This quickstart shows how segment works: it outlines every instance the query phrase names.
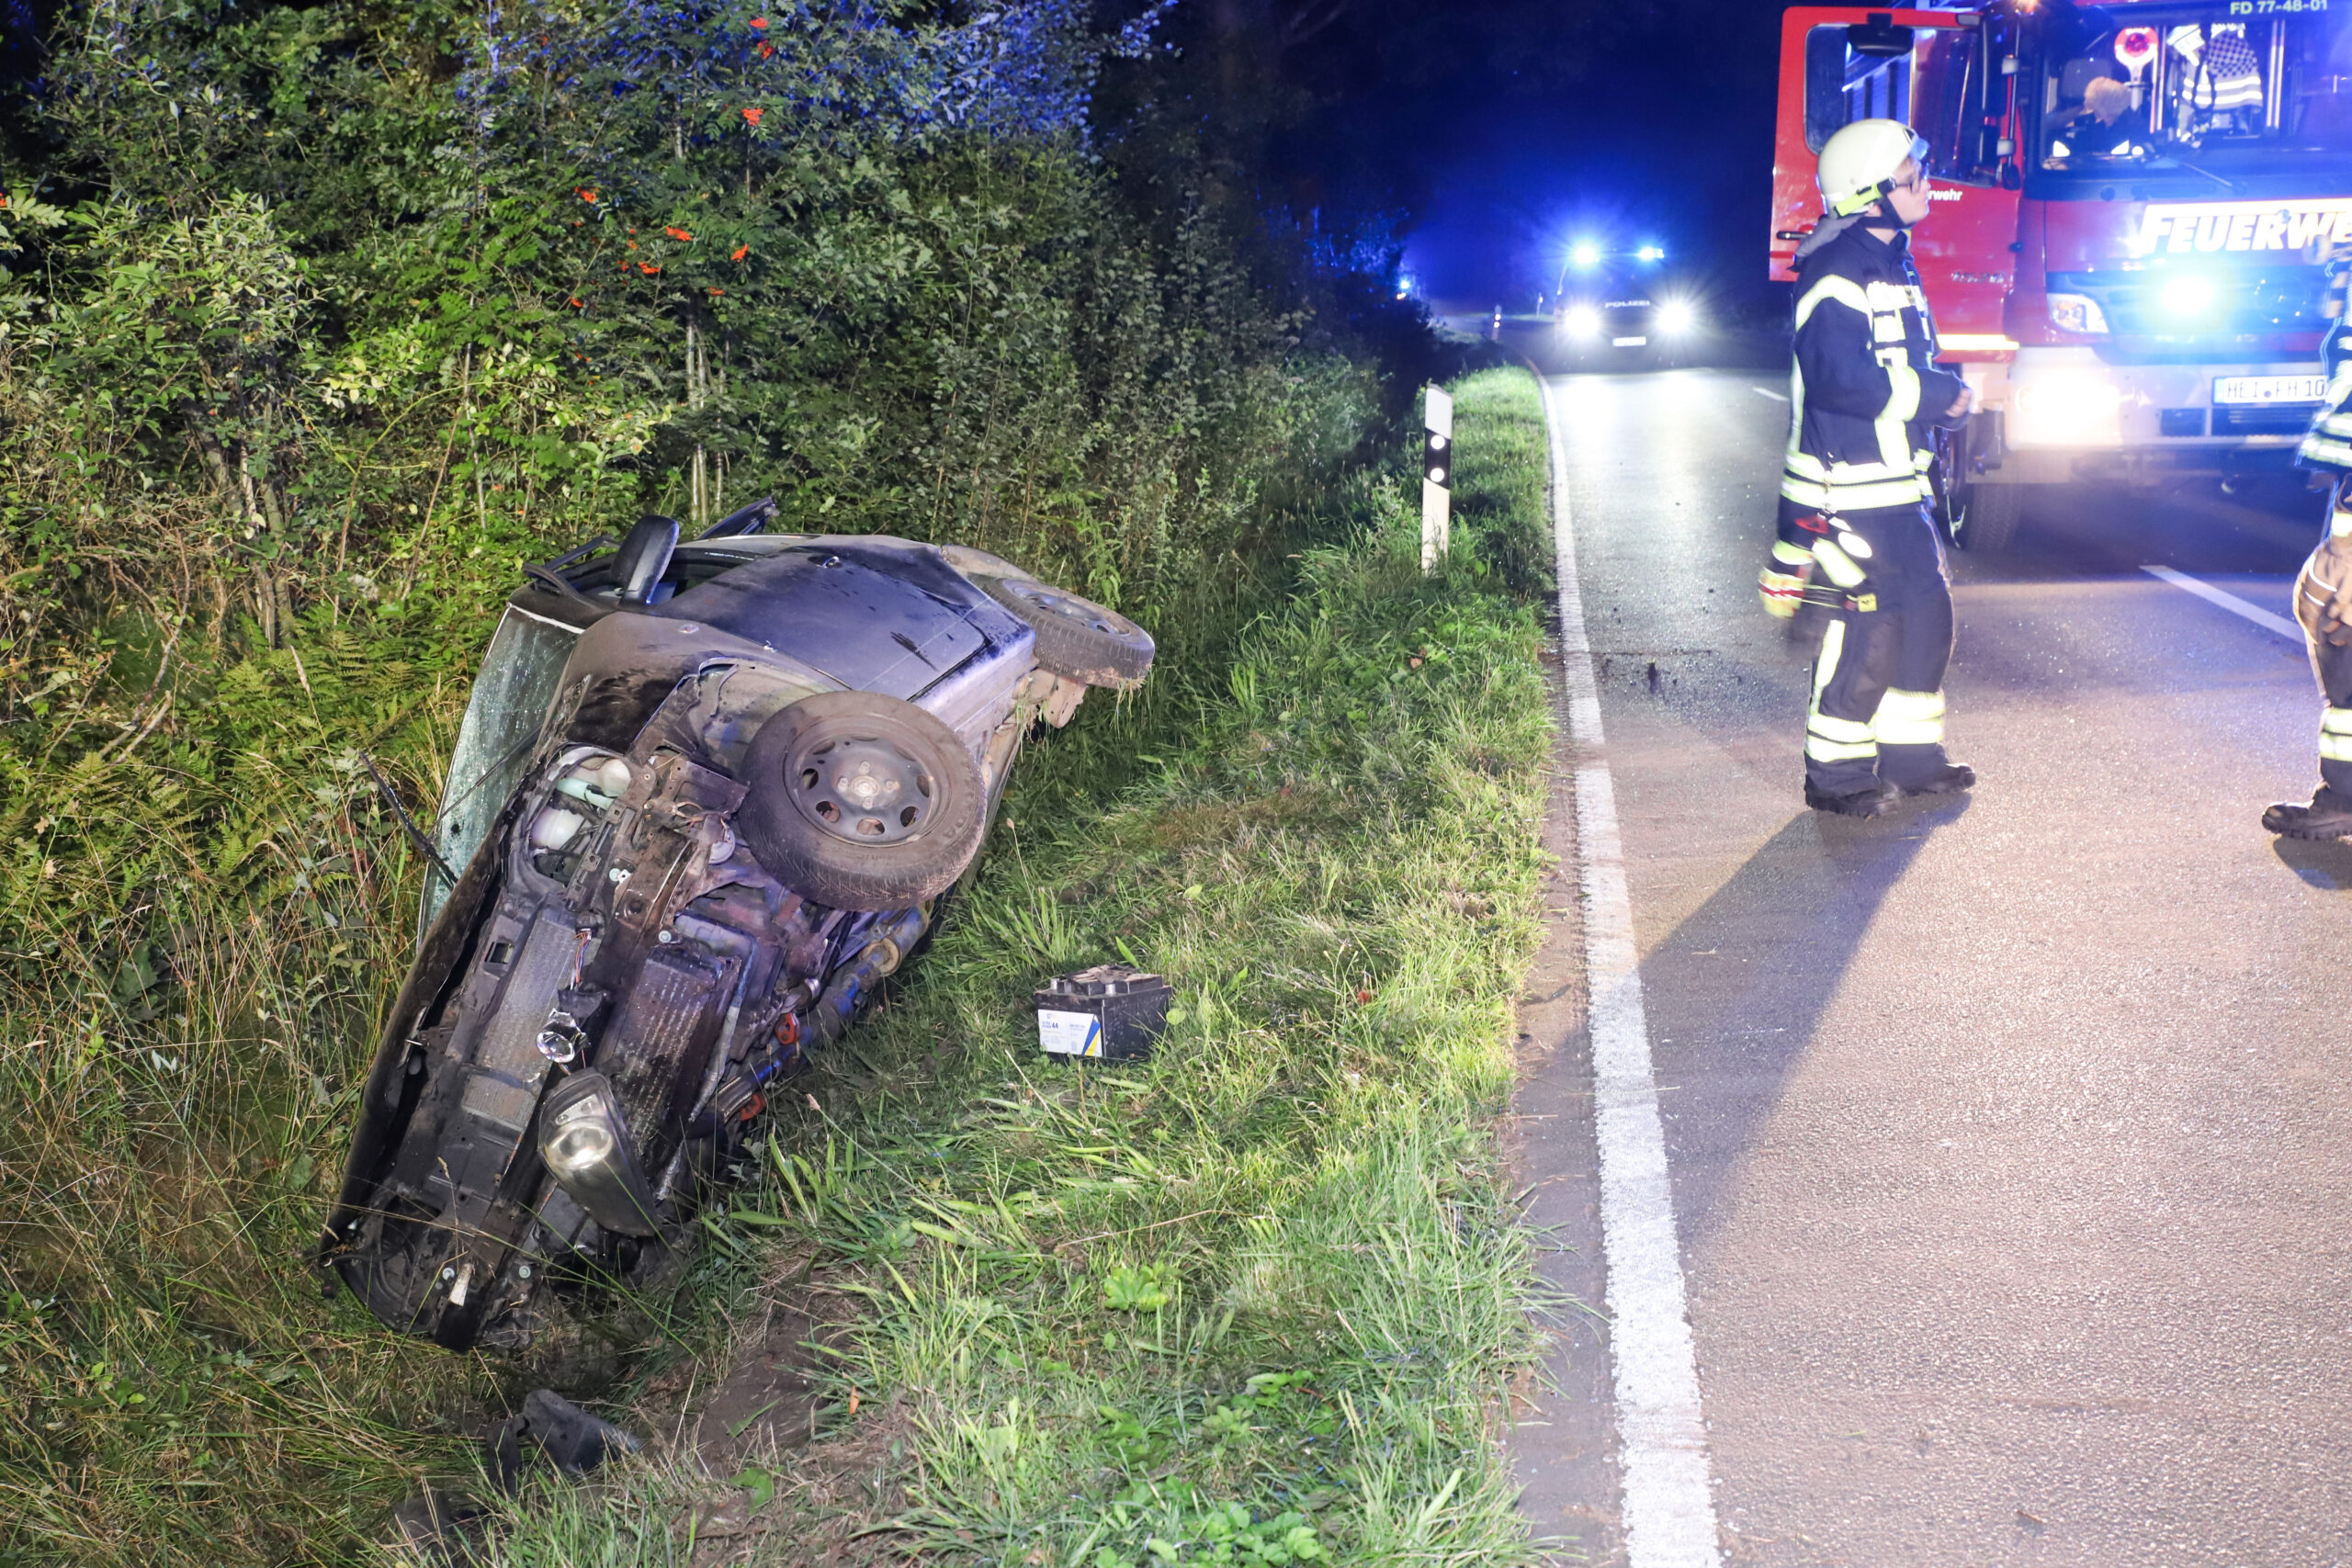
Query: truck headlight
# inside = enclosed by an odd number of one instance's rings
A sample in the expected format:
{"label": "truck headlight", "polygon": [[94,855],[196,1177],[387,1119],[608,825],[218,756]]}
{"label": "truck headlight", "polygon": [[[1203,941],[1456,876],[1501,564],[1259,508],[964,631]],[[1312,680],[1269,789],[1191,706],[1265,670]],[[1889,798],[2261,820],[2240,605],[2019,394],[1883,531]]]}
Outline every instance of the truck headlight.
{"label": "truck headlight", "polygon": [[2120,407],[2124,394],[2102,371],[2086,368],[2062,368],[2041,372],[2013,384],[2007,421],[2007,438],[2012,446],[2113,446],[2120,444]]}
{"label": "truck headlight", "polygon": [[2046,297],[2049,315],[2052,325],[2062,331],[2087,334],[2103,334],[2109,332],[2109,325],[2099,303],[2087,296],[2067,293],[2052,293]]}
{"label": "truck headlight", "polygon": [[2168,314],[2177,318],[2193,319],[2204,317],[2211,312],[2218,296],[2214,282],[2209,277],[2190,273],[2165,282],[2159,292],[2160,303]]}
{"label": "truck headlight", "polygon": [[599,1072],[586,1071],[571,1074],[548,1093],[541,1107],[539,1132],[541,1157],[560,1186],[605,1231],[648,1237],[659,1234],[653,1194],[633,1157],[616,1095],[608,1079]]}
{"label": "truck headlight", "polygon": [[1564,330],[1572,337],[1584,338],[1596,336],[1601,332],[1602,322],[1599,310],[1588,306],[1579,306],[1569,309],[1563,320]]}
{"label": "truck headlight", "polygon": [[1657,318],[1658,326],[1663,333],[1677,334],[1688,333],[1696,327],[1698,321],[1696,308],[1686,300],[1668,300],[1659,307]]}

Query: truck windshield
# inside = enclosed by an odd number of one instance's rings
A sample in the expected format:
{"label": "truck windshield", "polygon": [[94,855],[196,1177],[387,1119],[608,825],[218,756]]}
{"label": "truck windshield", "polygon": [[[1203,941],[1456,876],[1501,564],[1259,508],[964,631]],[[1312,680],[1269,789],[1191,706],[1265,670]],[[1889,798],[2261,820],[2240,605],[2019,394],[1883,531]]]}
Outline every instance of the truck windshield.
{"label": "truck windshield", "polygon": [[2352,175],[2352,0],[2341,15],[2331,16],[2327,0],[2222,0],[2203,6],[2059,9],[2038,73],[2038,163],[2044,175],[2150,178],[2213,192],[2312,174]]}

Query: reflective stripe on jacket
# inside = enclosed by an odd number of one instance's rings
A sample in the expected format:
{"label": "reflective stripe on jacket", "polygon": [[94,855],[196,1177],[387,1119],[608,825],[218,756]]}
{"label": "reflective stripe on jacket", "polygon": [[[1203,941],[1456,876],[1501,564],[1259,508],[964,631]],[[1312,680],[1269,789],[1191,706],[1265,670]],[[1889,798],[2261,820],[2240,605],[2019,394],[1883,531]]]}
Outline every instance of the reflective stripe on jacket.
{"label": "reflective stripe on jacket", "polygon": [[1935,367],[1935,326],[1903,234],[1886,243],[1855,223],[1803,256],[1797,290],[1791,390],[1792,423],[1781,493],[1798,506],[1828,514],[1916,504],[1932,494],[1927,473],[1932,456],[1928,432],[1940,423],[1965,386],[1960,376]]}

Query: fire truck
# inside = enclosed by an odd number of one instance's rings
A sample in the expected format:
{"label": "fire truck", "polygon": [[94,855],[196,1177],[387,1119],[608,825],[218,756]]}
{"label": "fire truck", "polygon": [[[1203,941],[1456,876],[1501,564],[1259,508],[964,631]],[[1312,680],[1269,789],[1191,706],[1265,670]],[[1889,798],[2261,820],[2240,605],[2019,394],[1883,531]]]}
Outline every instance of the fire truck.
{"label": "fire truck", "polygon": [[2332,245],[2352,244],[2352,0],[2127,0],[2096,8],[2051,0],[1998,0],[1980,8],[1894,10],[1802,6],[1783,14],[1771,226],[1772,276],[1791,279],[1795,248],[1820,218],[1815,157],[1830,134],[1855,118],[1906,120],[1931,144],[1932,209],[1912,243],[1944,351],[1978,391],[1979,408],[1938,464],[1944,522],[1962,548],[2002,549],[2038,486],[2085,485],[2121,491],[2284,467],[2321,395],[2322,264]]}

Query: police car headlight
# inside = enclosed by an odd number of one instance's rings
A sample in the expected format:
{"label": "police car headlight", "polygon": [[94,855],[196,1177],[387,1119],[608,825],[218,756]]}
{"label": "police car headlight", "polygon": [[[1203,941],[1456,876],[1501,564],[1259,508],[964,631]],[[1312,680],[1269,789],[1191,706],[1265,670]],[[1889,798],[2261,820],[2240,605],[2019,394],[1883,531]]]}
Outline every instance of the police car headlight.
{"label": "police car headlight", "polygon": [[1602,328],[1602,320],[1599,310],[1590,307],[1580,306],[1570,309],[1566,314],[1563,322],[1564,329],[1570,336],[1581,338],[1598,336]]}
{"label": "police car headlight", "polygon": [[2041,372],[2014,383],[2006,424],[2007,439],[2011,446],[2113,446],[2120,444],[2120,412],[2123,393],[2102,371],[2086,368],[2064,368]]}
{"label": "police car headlight", "polygon": [[1657,320],[1659,330],[1668,333],[1680,333],[1691,331],[1699,323],[1696,308],[1685,300],[1669,300],[1659,306]]}

